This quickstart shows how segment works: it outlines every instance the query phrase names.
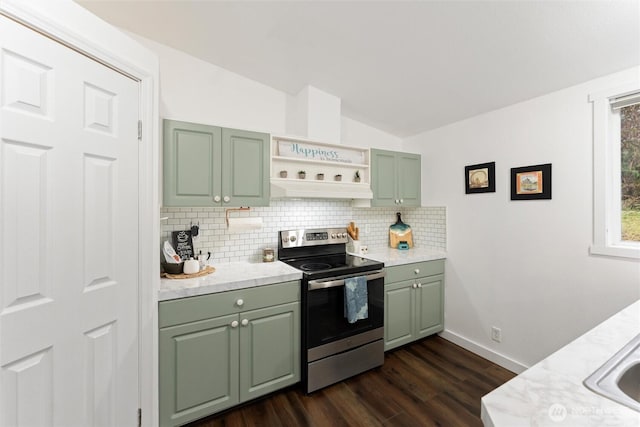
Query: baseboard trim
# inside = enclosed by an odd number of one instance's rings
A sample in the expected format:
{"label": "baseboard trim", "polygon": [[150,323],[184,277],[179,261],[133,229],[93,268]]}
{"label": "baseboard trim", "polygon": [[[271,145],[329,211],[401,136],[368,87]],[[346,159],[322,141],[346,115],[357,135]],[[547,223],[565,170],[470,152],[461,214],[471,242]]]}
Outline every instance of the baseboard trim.
{"label": "baseboard trim", "polygon": [[517,374],[519,374],[529,368],[525,365],[516,361],[494,351],[475,342],[453,332],[445,330],[439,334],[439,336],[486,359],[503,367]]}

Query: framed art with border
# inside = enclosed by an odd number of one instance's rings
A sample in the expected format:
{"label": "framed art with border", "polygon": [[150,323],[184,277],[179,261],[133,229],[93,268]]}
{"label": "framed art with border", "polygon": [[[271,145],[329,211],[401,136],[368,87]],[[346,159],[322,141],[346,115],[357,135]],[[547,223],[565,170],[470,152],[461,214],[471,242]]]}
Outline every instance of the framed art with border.
{"label": "framed art with border", "polygon": [[552,199],[552,194],[551,190],[552,186],[552,166],[549,162],[548,164],[543,164],[523,167],[511,168],[511,200],[525,200]]}
{"label": "framed art with border", "polygon": [[468,194],[480,193],[495,192],[495,162],[485,163],[465,166],[465,193]]}

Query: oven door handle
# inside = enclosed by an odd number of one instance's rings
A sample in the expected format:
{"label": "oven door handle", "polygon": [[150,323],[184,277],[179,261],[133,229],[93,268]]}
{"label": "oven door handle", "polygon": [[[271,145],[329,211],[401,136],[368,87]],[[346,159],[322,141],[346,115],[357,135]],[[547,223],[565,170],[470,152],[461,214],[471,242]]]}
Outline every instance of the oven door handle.
{"label": "oven door handle", "polygon": [[[356,275],[349,275],[345,276],[342,276],[330,279],[331,280],[313,280],[308,282],[308,289],[309,291],[329,288],[334,287],[344,286],[345,282],[345,279],[352,277],[359,277]],[[385,277],[385,270],[380,270],[363,276],[368,280],[366,281],[373,280],[383,278]]]}

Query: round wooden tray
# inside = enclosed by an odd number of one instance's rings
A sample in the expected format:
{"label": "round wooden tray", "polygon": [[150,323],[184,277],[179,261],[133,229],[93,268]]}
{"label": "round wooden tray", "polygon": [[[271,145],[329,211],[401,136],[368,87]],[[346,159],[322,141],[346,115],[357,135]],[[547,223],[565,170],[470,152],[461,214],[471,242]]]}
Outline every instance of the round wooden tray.
{"label": "round wooden tray", "polygon": [[161,275],[161,277],[172,279],[185,279],[198,277],[207,275],[211,273],[215,272],[215,268],[211,266],[207,266],[202,270],[193,274],[170,274],[163,272]]}

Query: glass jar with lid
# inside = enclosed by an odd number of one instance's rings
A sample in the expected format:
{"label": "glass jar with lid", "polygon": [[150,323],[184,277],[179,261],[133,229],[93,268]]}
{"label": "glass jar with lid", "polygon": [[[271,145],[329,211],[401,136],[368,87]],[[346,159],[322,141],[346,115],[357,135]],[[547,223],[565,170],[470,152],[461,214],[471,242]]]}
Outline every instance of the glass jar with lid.
{"label": "glass jar with lid", "polygon": [[262,258],[263,262],[271,262],[275,261],[275,254],[274,249],[270,248],[264,248],[263,250],[263,254]]}

